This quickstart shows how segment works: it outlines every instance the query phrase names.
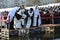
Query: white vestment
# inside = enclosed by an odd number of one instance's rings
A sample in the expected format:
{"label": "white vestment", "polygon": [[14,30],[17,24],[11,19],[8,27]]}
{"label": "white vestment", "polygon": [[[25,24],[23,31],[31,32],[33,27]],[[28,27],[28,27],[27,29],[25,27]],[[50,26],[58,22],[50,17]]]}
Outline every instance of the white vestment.
{"label": "white vestment", "polygon": [[[38,27],[41,23],[41,20],[39,10],[37,9],[35,9],[34,12],[33,24],[33,26],[36,26],[37,25],[37,21],[38,21]],[[37,18],[39,15],[39,19],[37,20]]]}
{"label": "white vestment", "polygon": [[11,22],[15,14],[15,13],[19,8],[18,7],[14,7],[9,13],[7,19],[8,20],[9,15],[10,17],[10,22]]}
{"label": "white vestment", "polygon": [[14,19],[14,24],[15,28],[22,28],[21,24],[22,25],[24,26],[25,25],[24,21],[25,23],[24,19],[26,18],[26,15],[21,13],[22,10],[21,10],[17,13],[22,16],[21,19],[17,20],[15,16]]}
{"label": "white vestment", "polygon": [[29,29],[31,25],[31,20],[32,22],[31,18],[33,15],[33,11],[31,14],[30,11],[28,11],[28,13],[30,17],[28,17],[28,22],[27,20],[26,28]]}

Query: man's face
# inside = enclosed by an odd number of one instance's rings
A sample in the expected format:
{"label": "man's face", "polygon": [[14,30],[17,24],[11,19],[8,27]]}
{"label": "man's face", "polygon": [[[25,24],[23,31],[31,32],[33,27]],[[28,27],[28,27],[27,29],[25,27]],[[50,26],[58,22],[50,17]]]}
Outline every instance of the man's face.
{"label": "man's face", "polygon": [[21,9],[24,9],[24,5],[20,6],[23,8]]}
{"label": "man's face", "polygon": [[3,17],[7,17],[7,13],[2,14],[5,16]]}

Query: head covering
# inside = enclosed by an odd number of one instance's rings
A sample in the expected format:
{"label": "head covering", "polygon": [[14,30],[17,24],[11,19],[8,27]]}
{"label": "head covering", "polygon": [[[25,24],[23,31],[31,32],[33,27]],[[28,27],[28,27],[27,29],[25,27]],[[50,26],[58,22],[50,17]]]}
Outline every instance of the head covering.
{"label": "head covering", "polygon": [[35,5],[35,9],[39,8],[38,7],[38,5]]}
{"label": "head covering", "polygon": [[30,8],[30,11],[33,11],[33,8]]}

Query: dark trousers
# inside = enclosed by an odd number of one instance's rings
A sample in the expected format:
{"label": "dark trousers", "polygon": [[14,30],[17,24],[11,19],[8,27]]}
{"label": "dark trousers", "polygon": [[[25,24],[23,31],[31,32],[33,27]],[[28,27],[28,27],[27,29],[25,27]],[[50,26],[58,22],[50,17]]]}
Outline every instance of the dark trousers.
{"label": "dark trousers", "polygon": [[14,23],[13,19],[10,23],[10,29],[14,29],[14,28],[13,25],[14,27]]}

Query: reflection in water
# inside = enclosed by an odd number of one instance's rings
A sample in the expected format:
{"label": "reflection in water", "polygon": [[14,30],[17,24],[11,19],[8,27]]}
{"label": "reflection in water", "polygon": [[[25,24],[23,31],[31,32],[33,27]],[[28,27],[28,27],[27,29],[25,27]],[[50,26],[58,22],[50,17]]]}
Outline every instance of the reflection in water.
{"label": "reflection in water", "polygon": [[54,39],[56,40],[60,40],[60,39]]}
{"label": "reflection in water", "polygon": [[60,35],[54,36],[50,36],[49,34],[49,36],[37,34],[32,34],[34,35],[30,34],[28,35],[23,36],[25,37],[19,36],[21,37],[16,36],[12,36],[11,35],[10,40],[60,40],[58,36]]}
{"label": "reflection in water", "polygon": [[56,34],[58,33],[54,34],[54,33],[46,34],[45,32],[39,33],[35,32],[37,33],[31,33],[27,34],[24,36],[19,36],[21,37],[16,36],[12,36],[11,35],[10,40],[60,40],[60,34]]}
{"label": "reflection in water", "polygon": [[10,40],[18,40],[16,39],[21,40],[41,40],[40,37],[40,35],[27,35],[23,37],[11,37]]}
{"label": "reflection in water", "polygon": [[44,37],[44,36],[39,34],[37,35],[35,34],[33,35],[29,34],[31,35],[27,35],[23,37],[11,37],[10,40],[18,40],[16,39],[21,40],[53,40],[53,37]]}
{"label": "reflection in water", "polygon": [[10,38],[10,40],[60,40],[59,37],[60,39],[60,34],[56,34],[54,35],[52,34],[48,35],[42,34],[44,35],[38,34],[28,34],[30,35],[26,35],[23,37],[19,37],[15,36]]}

